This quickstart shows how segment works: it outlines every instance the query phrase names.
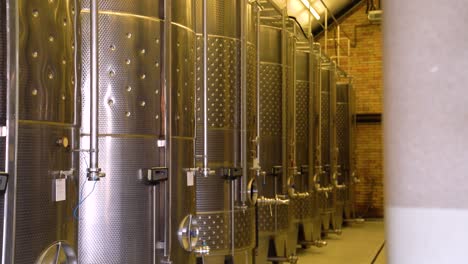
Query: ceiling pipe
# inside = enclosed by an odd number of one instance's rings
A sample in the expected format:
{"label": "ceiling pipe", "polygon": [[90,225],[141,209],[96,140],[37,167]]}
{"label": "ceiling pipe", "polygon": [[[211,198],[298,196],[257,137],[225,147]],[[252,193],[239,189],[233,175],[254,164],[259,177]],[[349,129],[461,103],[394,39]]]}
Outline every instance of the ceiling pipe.
{"label": "ceiling pipe", "polygon": [[[323,5],[326,7],[326,12],[330,12],[333,16],[329,19],[328,20],[328,28],[333,27],[339,24],[343,19],[356,10],[359,6],[365,2],[365,0],[354,0],[339,11],[335,14],[331,13],[327,6]],[[324,32],[324,27],[325,26],[321,25],[322,26],[315,30],[313,30],[313,34],[316,38],[321,36]],[[348,35],[345,33],[346,36],[350,39]],[[323,3],[323,0],[320,1]]]}
{"label": "ceiling pipe", "polygon": [[99,133],[98,129],[99,119],[99,109],[98,111],[99,95],[99,35],[98,8],[99,10],[98,0],[92,0],[90,5],[91,21],[91,26],[90,30],[91,34],[91,70],[90,75],[91,83],[90,87],[91,91],[90,96],[90,145],[89,156],[90,162],[87,171],[87,178],[91,181],[98,181],[100,177],[104,177],[105,173],[100,170],[98,163],[98,156],[99,148],[98,141]]}

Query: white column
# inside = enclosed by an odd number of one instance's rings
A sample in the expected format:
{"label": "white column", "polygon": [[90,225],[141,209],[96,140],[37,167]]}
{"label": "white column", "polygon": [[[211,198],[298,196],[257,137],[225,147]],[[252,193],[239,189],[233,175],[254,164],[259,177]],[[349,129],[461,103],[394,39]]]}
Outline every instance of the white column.
{"label": "white column", "polygon": [[468,2],[464,0],[441,1],[437,0],[389,0],[384,2],[384,59],[385,67],[384,123],[385,165],[386,191],[386,219],[388,254],[390,264],[415,264],[468,263],[468,141]]}

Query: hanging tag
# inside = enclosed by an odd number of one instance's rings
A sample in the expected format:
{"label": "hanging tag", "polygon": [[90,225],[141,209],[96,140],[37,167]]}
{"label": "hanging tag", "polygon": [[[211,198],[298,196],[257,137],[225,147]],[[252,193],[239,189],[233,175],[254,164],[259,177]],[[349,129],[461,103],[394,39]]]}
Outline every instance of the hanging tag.
{"label": "hanging tag", "polygon": [[66,179],[62,178],[63,179],[57,179],[53,180],[55,181],[55,195],[54,197],[56,202],[62,201],[66,200]]}
{"label": "hanging tag", "polygon": [[187,171],[187,186],[193,186],[194,184],[194,176],[195,172],[193,171]]}

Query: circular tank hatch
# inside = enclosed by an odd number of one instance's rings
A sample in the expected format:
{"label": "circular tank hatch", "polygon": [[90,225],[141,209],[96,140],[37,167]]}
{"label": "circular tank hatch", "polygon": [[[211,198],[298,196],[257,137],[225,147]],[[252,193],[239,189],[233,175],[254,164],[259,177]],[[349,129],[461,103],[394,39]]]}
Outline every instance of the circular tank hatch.
{"label": "circular tank hatch", "polygon": [[38,258],[34,264],[78,264],[77,260],[76,253],[72,246],[67,243],[68,242],[62,241],[57,241],[44,250]]}

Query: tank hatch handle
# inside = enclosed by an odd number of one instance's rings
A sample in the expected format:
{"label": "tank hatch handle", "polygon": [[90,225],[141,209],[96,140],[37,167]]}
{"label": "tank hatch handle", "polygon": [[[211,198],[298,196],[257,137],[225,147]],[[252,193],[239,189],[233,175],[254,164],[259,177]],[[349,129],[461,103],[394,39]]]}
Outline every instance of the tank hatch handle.
{"label": "tank hatch handle", "polygon": [[140,181],[147,185],[156,185],[160,183],[168,180],[168,168],[164,167],[151,167],[153,168],[145,169],[140,169],[138,172],[138,177]]}
{"label": "tank hatch handle", "polygon": [[8,180],[9,174],[5,172],[0,172],[0,195],[4,195],[7,187]]}

